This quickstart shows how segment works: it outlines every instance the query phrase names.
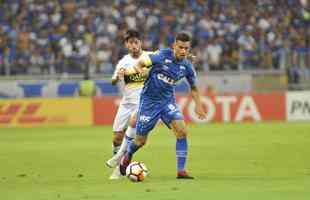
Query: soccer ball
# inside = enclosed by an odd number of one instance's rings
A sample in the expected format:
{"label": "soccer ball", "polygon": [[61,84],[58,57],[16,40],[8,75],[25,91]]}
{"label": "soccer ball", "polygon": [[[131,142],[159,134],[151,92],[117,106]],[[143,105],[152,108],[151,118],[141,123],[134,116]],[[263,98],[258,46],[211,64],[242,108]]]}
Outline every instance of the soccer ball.
{"label": "soccer ball", "polygon": [[144,163],[142,162],[140,162],[134,161],[130,163],[126,169],[126,175],[131,181],[135,182],[139,182],[143,181],[148,174],[148,171]]}

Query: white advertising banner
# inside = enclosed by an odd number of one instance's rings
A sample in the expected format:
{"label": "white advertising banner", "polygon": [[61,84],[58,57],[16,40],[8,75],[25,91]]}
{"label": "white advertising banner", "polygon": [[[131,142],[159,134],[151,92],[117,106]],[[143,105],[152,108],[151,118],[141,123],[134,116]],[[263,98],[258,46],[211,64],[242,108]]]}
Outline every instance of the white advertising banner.
{"label": "white advertising banner", "polygon": [[305,91],[303,92],[287,92],[286,97],[286,112],[287,120],[290,121],[306,121],[310,120],[310,91]]}

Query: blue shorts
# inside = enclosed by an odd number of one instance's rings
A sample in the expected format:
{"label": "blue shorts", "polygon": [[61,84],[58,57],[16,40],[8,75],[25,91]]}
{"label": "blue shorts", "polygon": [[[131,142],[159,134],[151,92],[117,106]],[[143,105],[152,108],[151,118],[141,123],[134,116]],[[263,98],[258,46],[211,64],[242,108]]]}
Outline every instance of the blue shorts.
{"label": "blue shorts", "polygon": [[144,135],[142,136],[148,135],[149,132],[154,128],[160,118],[164,122],[168,128],[170,128],[169,124],[174,120],[183,120],[183,115],[179,109],[174,99],[171,100],[163,103],[164,102],[159,102],[150,100],[146,98],[141,97],[140,102],[139,109],[137,117],[137,122],[136,127],[137,131],[137,135]]}

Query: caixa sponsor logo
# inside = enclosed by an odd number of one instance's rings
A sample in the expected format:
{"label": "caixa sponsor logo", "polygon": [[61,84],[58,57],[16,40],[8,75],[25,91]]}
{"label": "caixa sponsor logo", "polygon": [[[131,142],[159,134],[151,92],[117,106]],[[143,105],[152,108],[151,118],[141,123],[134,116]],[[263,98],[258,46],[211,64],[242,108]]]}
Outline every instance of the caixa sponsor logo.
{"label": "caixa sponsor logo", "polygon": [[142,115],[141,117],[140,115],[139,121],[142,122],[149,122],[151,117],[149,116]]}
{"label": "caixa sponsor logo", "polygon": [[168,84],[172,85],[176,82],[174,80],[168,77],[163,74],[159,73],[157,76],[158,79],[163,81],[164,82]]}

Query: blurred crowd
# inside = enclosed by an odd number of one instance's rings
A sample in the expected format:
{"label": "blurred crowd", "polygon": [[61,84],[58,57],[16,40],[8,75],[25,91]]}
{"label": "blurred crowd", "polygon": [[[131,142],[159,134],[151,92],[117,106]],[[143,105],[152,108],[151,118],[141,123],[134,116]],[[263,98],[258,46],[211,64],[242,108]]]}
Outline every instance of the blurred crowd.
{"label": "blurred crowd", "polygon": [[143,36],[143,48],[149,50],[155,50],[162,47],[170,46],[177,31],[184,30],[192,33],[194,39],[192,52],[197,55],[196,67],[198,71],[224,70],[287,69],[292,78],[299,75],[302,69],[310,70],[310,23],[309,2],[297,0],[171,0],[167,1],[155,0],[16,0],[0,0],[0,74],[4,75],[15,74],[44,74],[67,73],[80,73],[86,70],[94,74],[111,74],[119,58],[125,54],[122,42],[122,36],[127,29],[132,28],[138,29]]}

